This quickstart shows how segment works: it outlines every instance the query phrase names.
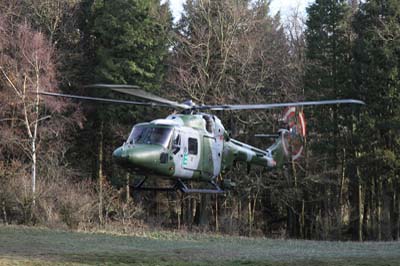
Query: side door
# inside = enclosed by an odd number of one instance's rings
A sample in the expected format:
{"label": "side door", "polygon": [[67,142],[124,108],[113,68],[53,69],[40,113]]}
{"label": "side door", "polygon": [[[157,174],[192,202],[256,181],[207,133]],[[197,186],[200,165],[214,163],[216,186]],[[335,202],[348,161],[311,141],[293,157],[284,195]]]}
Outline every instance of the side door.
{"label": "side door", "polygon": [[201,171],[200,158],[201,153],[199,140],[198,133],[194,131],[189,133],[187,130],[176,130],[174,136],[172,148],[172,152],[174,160],[175,168],[175,172],[174,176],[181,178],[192,178],[195,173],[199,173]]}
{"label": "side door", "polygon": [[200,156],[201,154],[199,137],[197,135],[193,134],[188,134],[184,139],[184,152],[182,164],[184,168],[189,170],[196,171],[201,171],[200,166]]}

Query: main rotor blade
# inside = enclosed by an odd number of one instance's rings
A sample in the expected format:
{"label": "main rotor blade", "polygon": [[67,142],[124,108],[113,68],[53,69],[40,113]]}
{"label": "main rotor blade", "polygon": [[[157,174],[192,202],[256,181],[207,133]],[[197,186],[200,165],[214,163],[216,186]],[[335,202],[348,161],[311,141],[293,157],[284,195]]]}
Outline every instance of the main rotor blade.
{"label": "main rotor blade", "polygon": [[196,109],[205,110],[240,110],[263,109],[269,109],[281,107],[307,106],[320,105],[343,104],[357,104],[366,105],[363,101],[351,99],[341,99],[339,100],[333,100],[313,101],[297,102],[287,103],[283,103],[261,104],[239,105],[206,105],[195,107]]}
{"label": "main rotor blade", "polygon": [[121,100],[104,98],[94,97],[82,96],[66,94],[48,92],[42,91],[37,92],[42,95],[56,97],[62,97],[75,99],[86,100],[97,101],[109,103],[127,104],[134,105],[150,106],[155,107],[165,107],[172,108],[173,106],[165,104],[150,102],[141,102],[133,101]]}
{"label": "main rotor blade", "polygon": [[166,99],[155,95],[140,89],[136,86],[132,85],[124,85],[104,84],[95,84],[86,86],[84,87],[87,87],[108,88],[121,93],[127,94],[146,99],[160,103],[166,104],[171,106],[180,108],[185,109],[191,108],[191,106]]}

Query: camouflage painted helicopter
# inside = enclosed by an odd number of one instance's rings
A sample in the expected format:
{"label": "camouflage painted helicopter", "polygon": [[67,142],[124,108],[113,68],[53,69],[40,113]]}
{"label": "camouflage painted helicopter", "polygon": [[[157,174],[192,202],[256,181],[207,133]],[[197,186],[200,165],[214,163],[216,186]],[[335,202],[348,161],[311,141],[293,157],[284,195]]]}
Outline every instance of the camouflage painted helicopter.
{"label": "camouflage painted helicopter", "polygon": [[[217,184],[217,177],[222,173],[226,173],[238,162],[245,162],[248,166],[257,165],[268,168],[278,167],[284,164],[288,159],[295,160],[301,156],[306,130],[306,122],[303,112],[296,111],[296,107],[315,105],[340,104],[365,104],[360,100],[347,99],[283,103],[240,105],[195,105],[191,100],[180,103],[156,96],[131,85],[119,85],[95,84],[87,87],[108,88],[118,92],[149,100],[151,102],[141,102],[44,92],[39,92],[43,95],[64,97],[113,103],[139,105],[180,109],[181,113],[174,113],[163,119],[157,119],[147,123],[141,123],[134,125],[126,142],[113,152],[113,157],[118,164],[146,177],[132,188],[146,190],[179,190],[185,193],[221,193],[233,184],[228,178],[221,184]],[[260,149],[231,138],[218,117],[202,111],[230,110],[269,109],[285,107],[282,120],[286,126],[278,131],[277,135],[255,135],[259,137],[275,137],[274,143],[266,150]],[[165,188],[157,187],[151,188],[143,186],[148,177],[169,179],[174,182],[173,186]],[[188,181],[197,181],[201,183],[209,183],[213,188],[192,188],[188,187]]]}

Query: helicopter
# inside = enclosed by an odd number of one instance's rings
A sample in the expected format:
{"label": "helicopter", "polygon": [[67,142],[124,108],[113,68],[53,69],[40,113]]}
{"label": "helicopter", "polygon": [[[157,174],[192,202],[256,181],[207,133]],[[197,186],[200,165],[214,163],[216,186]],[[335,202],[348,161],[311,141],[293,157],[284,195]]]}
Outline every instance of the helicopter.
{"label": "helicopter", "polygon": [[[134,125],[127,140],[119,147],[114,150],[112,156],[116,163],[128,171],[132,171],[144,177],[141,181],[132,186],[133,190],[179,191],[186,193],[222,193],[236,185],[228,178],[218,181],[217,177],[230,171],[239,162],[246,163],[249,171],[251,165],[257,165],[269,169],[280,167],[288,160],[296,160],[301,156],[306,135],[306,122],[304,113],[296,108],[306,106],[341,104],[354,104],[365,105],[363,101],[351,99],[295,102],[286,103],[219,105],[197,105],[191,100],[180,103],[151,94],[133,85],[93,84],[84,87],[103,88],[148,100],[148,102],[82,96],[41,91],[41,95],[103,102],[168,108],[178,110],[166,117]],[[275,139],[273,144],[265,150],[255,147],[232,138],[217,116],[206,111],[243,110],[263,110],[272,108],[285,108],[281,120],[283,128],[279,129],[277,134],[256,134],[255,137],[266,137]],[[148,187],[144,185],[148,178],[167,179],[174,183],[169,187]],[[202,184],[203,188],[194,188],[188,184],[192,181]]]}

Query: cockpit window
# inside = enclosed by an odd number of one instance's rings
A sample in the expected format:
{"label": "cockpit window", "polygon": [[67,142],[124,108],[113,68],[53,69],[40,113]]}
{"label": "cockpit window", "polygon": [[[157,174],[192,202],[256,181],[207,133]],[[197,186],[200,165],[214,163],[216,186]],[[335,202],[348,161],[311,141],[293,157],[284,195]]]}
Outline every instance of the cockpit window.
{"label": "cockpit window", "polygon": [[138,126],[133,128],[132,132],[128,140],[128,144],[158,144],[163,146],[166,148],[168,147],[172,134],[172,128],[158,127],[154,127]]}
{"label": "cockpit window", "polygon": [[129,137],[128,136],[127,144],[133,145],[138,139],[141,135],[144,129],[144,126],[134,126],[132,130]]}

